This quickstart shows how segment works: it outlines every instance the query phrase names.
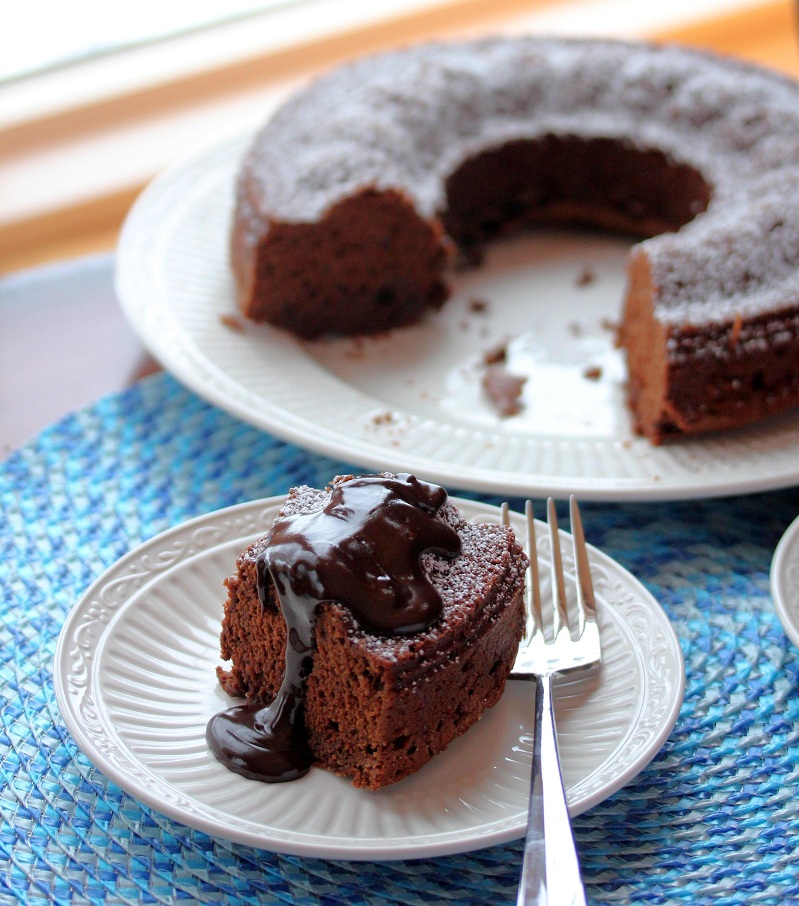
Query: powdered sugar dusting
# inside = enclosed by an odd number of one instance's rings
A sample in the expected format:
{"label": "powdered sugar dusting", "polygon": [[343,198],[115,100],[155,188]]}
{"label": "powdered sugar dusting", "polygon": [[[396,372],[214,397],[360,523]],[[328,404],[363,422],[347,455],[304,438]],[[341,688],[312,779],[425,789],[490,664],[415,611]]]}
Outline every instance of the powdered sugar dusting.
{"label": "powdered sugar dusting", "polygon": [[699,217],[676,234],[660,236],[644,243],[642,247],[649,256],[653,279],[659,293],[658,318],[665,323],[700,325],[716,321],[734,321],[737,316],[749,318],[785,307],[787,299],[795,303],[799,296],[799,173],[786,168],[750,182],[751,196],[740,198]]}
{"label": "powdered sugar dusting", "polygon": [[361,59],[324,75],[284,105],[262,131],[252,147],[246,168],[255,207],[266,206],[274,217],[293,222],[314,221],[339,200],[361,187],[395,188],[412,197],[421,215],[429,218],[444,207],[443,182],[471,153],[516,138],[535,138],[551,133],[624,138],[635,146],[659,148],[698,168],[711,183],[728,184],[757,165],[765,168],[799,160],[799,89],[790,81],[770,72],[686,49],[610,41],[554,40],[527,38],[418,46],[397,52]]}

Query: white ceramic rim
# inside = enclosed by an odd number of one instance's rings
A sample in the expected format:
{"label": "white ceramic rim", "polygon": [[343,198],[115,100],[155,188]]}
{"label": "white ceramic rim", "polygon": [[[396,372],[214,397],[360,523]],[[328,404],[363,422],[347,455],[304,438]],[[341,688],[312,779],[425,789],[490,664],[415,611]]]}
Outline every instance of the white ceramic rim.
{"label": "white ceramic rim", "polygon": [[799,516],[786,529],[775,550],[770,571],[770,587],[776,612],[787,635],[794,644],[799,648]]}
{"label": "white ceramic rim", "polygon": [[[159,565],[166,551],[183,545],[194,546],[196,538],[219,538],[217,546],[230,543],[232,531],[218,526],[245,523],[255,515],[283,502],[280,497],[238,505],[189,521],[152,539],[122,558],[89,588],[68,616],[58,641],[54,667],[55,692],[65,723],[82,750],[98,768],[123,789],[157,811],[207,833],[273,851],[328,858],[363,859],[403,859],[445,855],[505,842],[523,835],[526,816],[526,797],[522,791],[520,805],[510,816],[499,814],[470,831],[467,827],[367,840],[334,838],[240,821],[195,801],[176,785],[158,776],[158,766],[144,763],[122,739],[105,698],[103,660],[111,656],[103,646],[119,621],[134,617],[141,601],[157,590]],[[613,766],[609,774],[601,767],[572,786],[579,798],[569,797],[573,814],[591,808],[631,780],[654,756],[666,740],[678,715],[684,692],[684,667],[679,644],[667,617],[644,587],[612,559],[591,547],[589,553],[593,572],[608,576],[598,592],[600,611],[613,605],[603,604],[602,589],[612,588],[627,616],[612,615],[610,626],[621,626],[621,635],[610,641],[618,648],[631,651],[622,665],[627,677],[633,663],[642,689],[635,692],[637,706],[614,718],[620,721],[617,747],[602,764]],[[455,498],[455,502],[470,519],[476,516],[498,519],[498,509]],[[215,766],[232,783],[252,783]],[[528,684],[515,682],[513,695],[524,695]],[[216,687],[212,664],[207,669],[208,685]],[[517,531],[523,523],[521,514],[512,514]],[[480,729],[480,723],[461,739],[465,740]],[[450,757],[449,750],[430,763]],[[402,800],[414,790],[407,785]],[[529,770],[529,750],[523,776]],[[332,776],[317,770],[323,780]],[[524,715],[529,700],[523,697]],[[401,783],[413,783],[414,776]]]}

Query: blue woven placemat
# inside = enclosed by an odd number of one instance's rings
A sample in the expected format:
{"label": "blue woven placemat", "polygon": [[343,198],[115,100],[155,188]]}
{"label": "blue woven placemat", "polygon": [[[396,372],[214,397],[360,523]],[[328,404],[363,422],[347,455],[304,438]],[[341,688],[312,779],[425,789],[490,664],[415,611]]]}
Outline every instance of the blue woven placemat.
{"label": "blue woven placemat", "polygon": [[[166,375],[158,375],[55,424],[0,465],[0,681],[3,689],[0,745],[0,901],[29,903],[154,902],[337,904],[513,904],[521,857],[521,842],[445,858],[393,863],[347,863],[277,855],[236,845],[193,831],[139,804],[94,769],[66,732],[54,700],[51,664],[64,615],[92,580],[121,555],[153,535],[188,518],[238,502],[279,493],[297,483],[321,484],[349,466],[302,450],[238,422],[194,396]],[[768,574],[773,548],[799,509],[799,489],[720,500],[646,504],[585,504],[583,511],[590,540],[632,571],[651,589],[674,623],[686,658],[687,690],[679,721],[664,748],[636,780],[574,823],[590,903],[781,904],[799,900],[799,653],[786,639],[770,605]]]}

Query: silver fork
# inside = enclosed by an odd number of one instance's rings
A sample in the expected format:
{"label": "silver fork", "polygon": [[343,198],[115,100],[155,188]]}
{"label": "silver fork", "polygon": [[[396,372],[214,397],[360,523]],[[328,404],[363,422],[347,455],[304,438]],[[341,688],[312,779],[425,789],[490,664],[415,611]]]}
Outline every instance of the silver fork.
{"label": "silver fork", "polygon": [[[544,634],[534,520],[531,501],[526,503],[527,546],[530,562],[526,585],[528,627],[510,676],[535,680],[535,713],[528,821],[521,878],[516,906],[573,906],[585,905],[585,894],[565,796],[559,760],[552,697],[552,683],[555,676],[592,667],[600,662],[601,652],[594,597],[581,518],[576,500],[573,495],[570,499],[570,514],[577,582],[577,621],[576,640],[572,639],[569,627],[564,579],[555,505],[551,497],[546,504],[551,554],[553,613],[552,641],[547,641]],[[509,525],[508,505],[502,504],[502,524]]]}

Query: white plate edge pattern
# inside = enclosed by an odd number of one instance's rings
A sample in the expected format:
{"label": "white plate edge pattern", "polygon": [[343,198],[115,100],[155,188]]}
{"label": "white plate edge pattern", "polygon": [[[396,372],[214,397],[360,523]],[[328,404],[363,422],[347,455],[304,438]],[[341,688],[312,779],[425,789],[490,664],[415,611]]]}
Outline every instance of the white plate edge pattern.
{"label": "white plate edge pattern", "polygon": [[[152,538],[122,558],[94,582],[70,614],[58,641],[55,664],[70,664],[65,684],[57,668],[53,675],[62,715],[82,749],[87,747],[103,756],[102,770],[123,789],[129,788],[129,778],[137,778],[142,786],[133,794],[158,810],[212,834],[219,833],[217,812],[185,796],[129,754],[96,696],[96,670],[104,633],[130,596],[176,564],[197,555],[210,541],[253,538],[263,531],[264,520],[284,498],[276,497],[238,505],[199,517]],[[647,673],[648,708],[654,708],[646,721],[636,728],[631,742],[634,751],[643,749],[654,740],[668,737],[682,701],[684,673],[676,679],[655,654],[666,649],[670,625],[655,600],[642,588],[650,603],[628,591],[622,605],[626,617],[645,640],[659,639],[650,659],[639,659]],[[644,766],[620,772],[614,788],[597,797],[595,792],[603,786],[601,774],[616,770],[615,761],[623,760],[619,750],[573,789],[586,797],[583,811],[617,790]],[[615,561],[593,548],[589,551],[598,597],[619,593],[621,584],[613,581],[606,568]],[[515,837],[513,821],[493,821],[487,843],[502,842]],[[264,827],[240,818],[237,823],[241,841],[257,846]],[[437,847],[427,848],[423,855],[443,854],[462,850],[451,846],[452,833],[441,835]],[[308,853],[303,836],[287,831],[285,852]],[[404,843],[389,858],[414,857],[413,847]],[[333,846],[330,857],[361,858],[356,854]],[[484,505],[452,498],[456,505],[478,508]],[[170,545],[153,558],[153,549],[162,548],[165,540]],[[682,669],[682,656],[677,644],[676,654]],[[660,631],[653,636],[652,627],[660,623]],[[190,535],[178,537],[189,528]],[[676,637],[672,636],[672,655]]]}
{"label": "white plate edge pattern", "polygon": [[795,645],[799,648],[799,516],[786,529],[775,549],[770,570],[770,588],[775,609],[786,634]]}

